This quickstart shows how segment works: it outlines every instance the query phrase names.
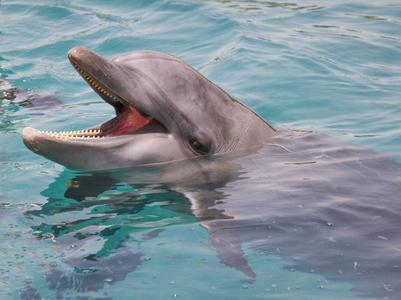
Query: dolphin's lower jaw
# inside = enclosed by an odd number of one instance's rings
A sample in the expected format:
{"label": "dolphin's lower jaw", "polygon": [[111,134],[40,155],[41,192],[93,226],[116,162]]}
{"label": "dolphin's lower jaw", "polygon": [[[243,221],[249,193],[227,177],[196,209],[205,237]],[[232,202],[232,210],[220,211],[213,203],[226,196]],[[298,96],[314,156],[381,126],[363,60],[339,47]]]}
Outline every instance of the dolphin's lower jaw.
{"label": "dolphin's lower jaw", "polygon": [[[162,163],[167,161],[176,160],[174,155],[169,155],[162,156],[157,153],[162,149],[168,147],[172,149],[175,155],[182,155],[178,144],[170,135],[163,131],[163,126],[156,122],[152,122],[130,134],[117,135],[103,138],[91,137],[67,137],[68,135],[58,135],[52,136],[53,134],[42,132],[30,127],[24,128],[22,135],[24,144],[32,151],[48,159],[56,162],[71,169],[84,171],[89,170],[96,170],[120,168],[143,165]],[[151,140],[154,148],[146,147]],[[142,134],[138,131],[148,131]]]}
{"label": "dolphin's lower jaw", "polygon": [[[175,142],[162,124],[153,118],[142,114],[132,106],[126,105],[115,117],[99,125],[82,130],[57,132],[42,131],[29,127],[24,128],[22,135],[23,141],[27,148],[34,152],[69,168],[76,170],[89,170],[110,169],[162,162],[173,159],[174,157],[165,156],[165,160],[159,155],[157,155],[158,147],[172,147],[177,146]],[[149,145],[148,140],[154,141],[154,147],[153,151],[147,151],[140,146],[145,145]],[[181,152],[175,149],[176,154]]]}
{"label": "dolphin's lower jaw", "polygon": [[[48,131],[40,131],[30,127],[25,128],[22,133],[22,138],[24,143],[31,151],[72,169],[79,170],[87,170],[106,169],[161,162],[151,157],[147,158],[143,155],[141,156],[127,155],[121,157],[118,154],[123,148],[136,142],[138,143],[144,140],[144,136],[148,136],[151,140],[156,134],[161,139],[168,139],[168,134],[164,126],[151,117],[142,114],[132,106],[125,106],[115,117],[101,124],[84,130],[56,132]],[[136,147],[131,147],[133,153]]]}

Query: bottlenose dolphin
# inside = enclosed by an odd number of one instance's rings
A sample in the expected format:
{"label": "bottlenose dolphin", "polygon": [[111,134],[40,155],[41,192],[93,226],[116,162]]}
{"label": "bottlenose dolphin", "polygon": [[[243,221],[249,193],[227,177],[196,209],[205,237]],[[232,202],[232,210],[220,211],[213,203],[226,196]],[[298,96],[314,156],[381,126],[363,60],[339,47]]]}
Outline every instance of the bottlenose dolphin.
{"label": "bottlenose dolphin", "polygon": [[81,131],[50,133],[27,127],[22,132],[23,142],[32,151],[71,169],[80,170],[109,169],[167,162],[193,157],[215,155],[259,146],[275,134],[274,128],[253,111],[232,97],[181,60],[171,55],[155,51],[137,51],[118,55],[110,61],[84,47],[77,47],[70,50],[68,54],[71,64],[104,101],[113,106],[117,116],[99,125]]}
{"label": "bottlenose dolphin", "polygon": [[[81,173],[68,182],[62,177],[42,195],[49,197],[48,203],[27,213],[27,217],[37,219],[36,233],[53,235],[54,243],[62,253],[71,253],[67,245],[79,245],[80,250],[64,256],[65,262],[75,273],[69,274],[71,280],[61,280],[65,273],[56,269],[46,278],[59,292],[73,288],[75,279],[80,278],[91,291],[100,290],[99,279],[113,277],[118,281],[126,275],[115,268],[115,275],[107,270],[115,261],[132,262],[124,272],[134,272],[145,253],[135,247],[135,241],[126,237],[141,232],[146,214],[137,222],[136,216],[144,212],[144,208],[159,205],[180,215],[192,214],[207,231],[208,244],[216,251],[221,262],[243,274],[249,282],[265,281],[267,272],[248,260],[249,255],[278,256],[284,259],[289,270],[322,275],[330,280],[351,283],[357,296],[397,299],[401,296],[400,266],[401,248],[400,219],[401,167],[392,159],[371,150],[316,133],[273,128],[261,118],[177,58],[160,52],[144,51],[123,54],[109,61],[82,47],[71,50],[69,56],[73,65],[101,97],[115,108],[117,116],[111,120],[82,132],[68,133],[43,133],[28,127],[23,133],[24,142],[33,151],[68,167],[76,169],[101,169],[132,166],[136,168]],[[157,231],[166,228],[168,218],[154,227]],[[284,282],[282,288],[292,292],[293,282]],[[133,187],[115,193],[114,189],[123,184]],[[88,243],[95,244],[89,255],[85,248]],[[236,155],[245,151],[251,148],[251,155]],[[87,207],[90,213],[75,214]],[[63,222],[55,224],[53,215]],[[131,246],[126,252],[122,247],[126,245]],[[133,217],[132,222],[127,222],[127,216]],[[65,170],[66,178],[72,174]],[[204,158],[214,157],[213,162]]]}

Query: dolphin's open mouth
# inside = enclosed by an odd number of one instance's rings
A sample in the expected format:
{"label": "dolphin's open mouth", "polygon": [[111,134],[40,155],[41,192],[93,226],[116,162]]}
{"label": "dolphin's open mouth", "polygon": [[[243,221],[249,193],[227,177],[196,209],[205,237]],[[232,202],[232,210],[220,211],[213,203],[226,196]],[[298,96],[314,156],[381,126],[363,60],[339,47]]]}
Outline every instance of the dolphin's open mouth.
{"label": "dolphin's open mouth", "polygon": [[45,132],[55,138],[68,139],[76,139],[99,138],[109,137],[126,134],[127,133],[133,132],[143,127],[151,122],[156,122],[153,117],[147,115],[134,106],[128,103],[118,95],[114,93],[104,85],[103,85],[97,80],[82,69],[78,64],[71,60],[72,65],[91,87],[104,101],[113,106],[116,112],[116,117],[96,126],[91,127],[84,130],[76,131],[54,132]]}
{"label": "dolphin's open mouth", "polygon": [[147,115],[136,107],[126,101],[94,77],[89,74],[70,58],[72,65],[85,80],[89,85],[104,101],[113,106],[116,112],[116,116],[113,118],[103,123],[83,130],[73,131],[63,131],[59,132],[47,131],[38,131],[42,134],[44,134],[50,138],[59,139],[77,140],[78,141],[86,139],[97,139],[116,136],[134,132],[146,126],[150,129],[152,124],[157,123],[158,130],[160,130],[161,125],[157,120],[152,117]]}

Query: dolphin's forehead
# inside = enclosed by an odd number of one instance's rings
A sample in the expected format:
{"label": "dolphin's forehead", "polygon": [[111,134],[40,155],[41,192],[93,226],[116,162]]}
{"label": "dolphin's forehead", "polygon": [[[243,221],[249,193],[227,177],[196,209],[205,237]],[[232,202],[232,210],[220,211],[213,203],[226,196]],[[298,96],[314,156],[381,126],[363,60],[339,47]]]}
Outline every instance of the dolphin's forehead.
{"label": "dolphin's forehead", "polygon": [[[158,102],[160,104],[169,97],[175,104],[181,103],[185,103],[184,109],[188,108],[187,101],[193,101],[194,107],[190,108],[191,110],[199,105],[206,105],[213,106],[219,104],[220,108],[227,99],[225,97],[221,97],[224,92],[217,86],[211,82],[188,64],[172,55],[162,52],[150,50],[140,50],[117,55],[110,61],[117,66],[125,69],[126,80],[131,82],[133,86],[144,84],[148,84],[153,90],[157,90],[160,97],[162,93],[167,98],[161,97]],[[206,101],[212,100],[213,96],[221,98],[219,101]],[[138,94],[138,89],[134,92]],[[199,98],[204,98],[201,102]]]}
{"label": "dolphin's forehead", "polygon": [[[183,61],[169,54],[157,51],[149,50],[140,50],[121,54],[113,58],[111,61],[115,66],[122,68],[127,76],[126,80],[131,82],[133,84],[142,84],[146,82],[162,91],[166,94],[170,94],[170,92],[175,96],[186,89],[193,89],[194,86],[203,86],[197,82],[203,79],[203,76]],[[177,99],[180,97],[173,97]]]}

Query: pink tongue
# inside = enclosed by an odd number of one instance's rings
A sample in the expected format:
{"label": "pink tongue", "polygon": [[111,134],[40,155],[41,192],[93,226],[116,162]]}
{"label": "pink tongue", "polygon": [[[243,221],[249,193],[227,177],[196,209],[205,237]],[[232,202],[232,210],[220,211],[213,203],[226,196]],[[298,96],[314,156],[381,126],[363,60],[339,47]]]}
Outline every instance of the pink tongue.
{"label": "pink tongue", "polygon": [[112,136],[124,134],[138,129],[144,126],[149,123],[152,118],[150,117],[145,117],[140,114],[135,108],[135,107],[130,106],[122,112],[119,116],[119,122],[107,136]]}

